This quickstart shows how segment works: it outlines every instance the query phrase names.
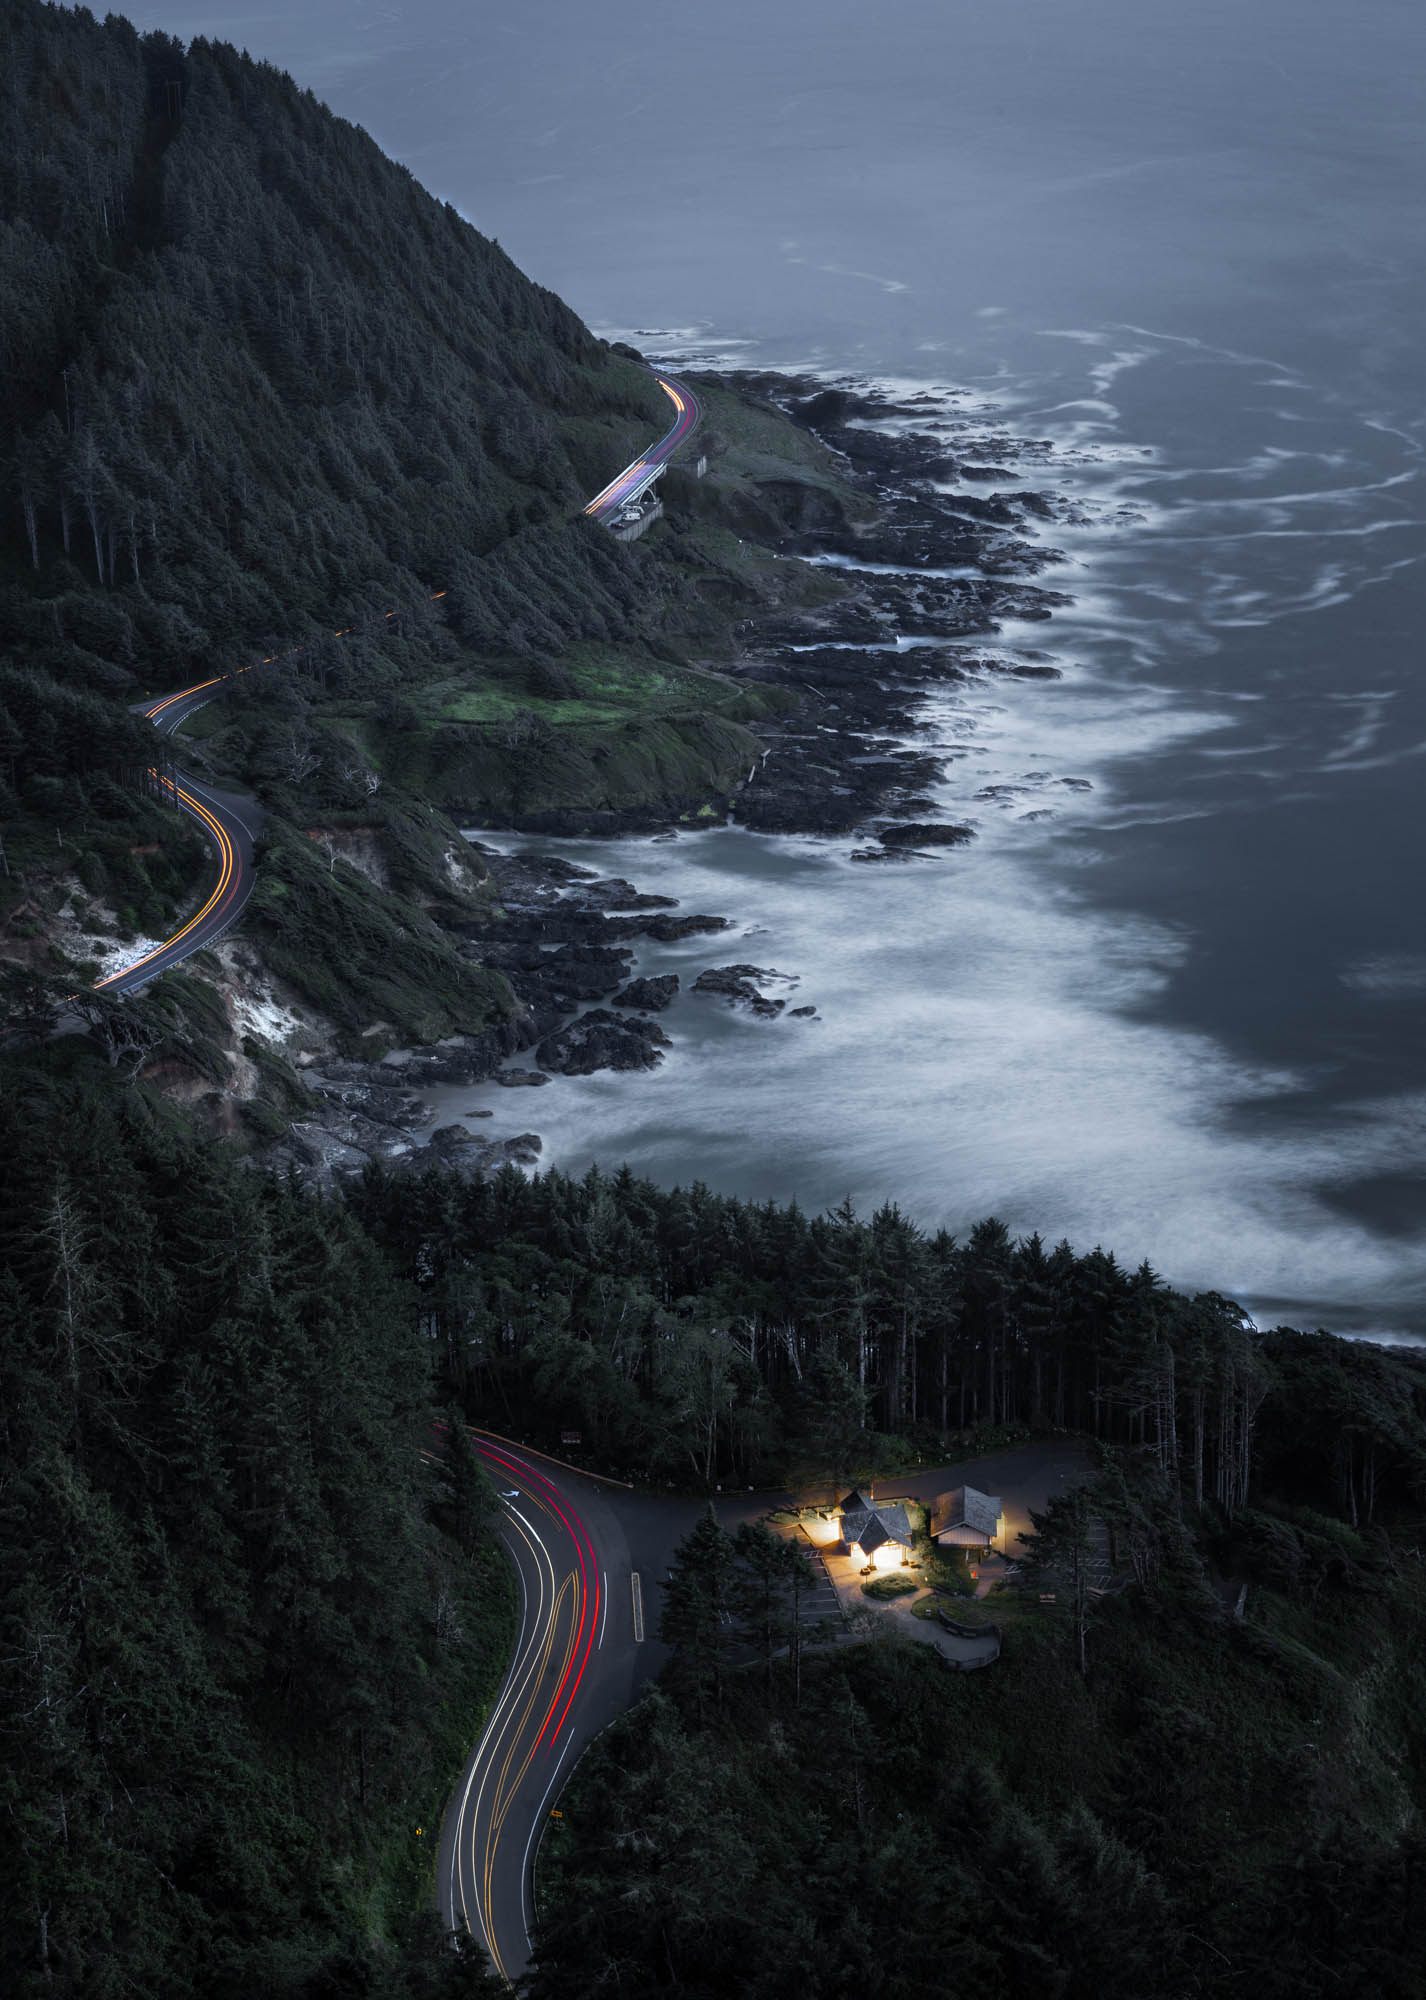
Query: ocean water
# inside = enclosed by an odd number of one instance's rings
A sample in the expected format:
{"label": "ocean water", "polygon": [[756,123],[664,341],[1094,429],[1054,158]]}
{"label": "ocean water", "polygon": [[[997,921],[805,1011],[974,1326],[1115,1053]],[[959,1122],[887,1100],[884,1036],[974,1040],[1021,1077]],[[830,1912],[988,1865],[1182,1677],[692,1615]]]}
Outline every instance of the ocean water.
{"label": "ocean water", "polygon": [[1074,607],[1002,638],[1052,654],[1061,682],[999,682],[938,696],[927,719],[950,751],[944,810],[978,825],[974,848],[896,869],[851,863],[848,843],[758,839],[736,831],[560,851],[737,920],[733,937],[644,952],[643,969],[749,960],[793,973],[817,1021],[755,1022],[686,995],[667,1018],[677,1046],[657,1076],[560,1080],[536,1095],[492,1092],[496,1131],[533,1121],[558,1165],[627,1159],[650,1173],[820,1206],[850,1194],[958,1227],[984,1214],[1150,1260],[1175,1282],[1231,1290],[1261,1317],[1379,1334],[1426,1334],[1426,924],[1420,891],[1426,762],[1423,359],[1426,13],[1405,1],[1023,0],[994,9],[953,0],[797,0],[683,9],[641,0],[379,4],[297,0],[282,8],[177,3],[135,10],[138,24],[230,39],[291,70],[604,330],[669,356],[847,374],[922,393],[950,438],[1042,440],[1011,472],[1075,498],[1077,523],[1042,527]]}

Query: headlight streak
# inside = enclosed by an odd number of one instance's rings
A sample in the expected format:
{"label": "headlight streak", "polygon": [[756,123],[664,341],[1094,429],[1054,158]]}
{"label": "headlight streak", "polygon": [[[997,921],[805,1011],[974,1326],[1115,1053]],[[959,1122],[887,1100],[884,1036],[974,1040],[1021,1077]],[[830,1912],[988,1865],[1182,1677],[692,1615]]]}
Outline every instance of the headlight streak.
{"label": "headlight streak", "polygon": [[[477,1833],[488,1788],[496,1778],[494,1759],[500,1741],[508,1735],[510,1742],[502,1772],[537,1692],[539,1678],[554,1632],[554,1567],[535,1525],[511,1508],[516,1533],[531,1556],[538,1582],[538,1597],[532,1612],[521,1563],[515,1563],[522,1580],[522,1625],[514,1662],[473,1758],[458,1820],[454,1847],[453,1890],[459,1894],[461,1914],[468,1930],[477,1930],[500,1976],[507,1976],[495,1938],[490,1899],[495,1840],[494,1826],[487,1832],[485,1866],[478,1867]],[[475,1925],[466,1899],[466,1872],[463,1861],[469,1821],[469,1872],[476,1903]]]}
{"label": "headlight streak", "polygon": [[584,513],[594,518],[609,513],[619,504],[635,497],[657,472],[698,421],[699,409],[693,397],[672,379],[655,373],[654,378],[675,407],[676,415],[674,425],[648,452],[622,471],[585,506]]}
{"label": "headlight streak", "polygon": [[549,1774],[528,1830],[518,1868],[521,1923],[527,1953],[532,1915],[530,1856],[573,1738],[566,1726],[594,1646],[607,1621],[607,1582],[597,1560],[589,1530],[567,1497],[531,1463],[476,1436],[472,1438],[485,1464],[524,1493],[524,1506],[505,1501],[506,1540],[521,1582],[521,1622],[510,1670],[472,1757],[463,1793],[455,1810],[445,1903],[451,1925],[461,1922],[483,1943],[500,1977],[511,1978],[496,1935],[502,1920],[496,1888],[504,1894],[505,1950],[509,1951],[510,1846],[506,1823],[538,1758],[545,1760]]}
{"label": "headlight streak", "polygon": [[[565,1526],[574,1543],[580,1570],[580,1614],[579,1637],[583,1642],[583,1655],[558,1720],[551,1722],[569,1676],[567,1667],[535,1746],[537,1750],[549,1731],[551,1748],[568,1714],[588,1662],[598,1621],[601,1596],[598,1567],[588,1531],[575,1509],[559,1495],[558,1490],[546,1476],[524,1463],[507,1457],[485,1442],[478,1441],[477,1449],[523,1481],[537,1480],[546,1490],[545,1505]],[[587,1635],[585,1629],[585,1613],[590,1601],[586,1555],[594,1578],[592,1606],[589,1610]]]}

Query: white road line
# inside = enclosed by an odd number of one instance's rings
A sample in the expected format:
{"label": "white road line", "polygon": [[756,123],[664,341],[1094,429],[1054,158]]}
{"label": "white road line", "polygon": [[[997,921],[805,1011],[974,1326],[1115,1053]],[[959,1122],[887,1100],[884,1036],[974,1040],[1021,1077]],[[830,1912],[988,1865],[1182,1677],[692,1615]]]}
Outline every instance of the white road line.
{"label": "white road line", "polygon": [[529,1601],[523,1571],[512,1549],[512,1558],[521,1592],[521,1624],[506,1683],[492,1710],[472,1757],[452,1842],[451,1894],[449,1908],[452,1929],[457,1928],[456,1898],[460,1896],[460,1913],[469,1929],[469,1918],[465,1903],[460,1867],[465,1820],[469,1804],[470,1792],[480,1768],[480,1755],[490,1734],[496,1727],[505,1704],[506,1694],[515,1677],[525,1644],[529,1621]]}
{"label": "white road line", "polygon": [[601,1619],[600,1634],[597,1648],[602,1649],[607,1624],[608,1608],[608,1595],[607,1572],[601,1570],[601,1575],[604,1597],[603,1611]]}
{"label": "white road line", "polygon": [[573,1739],[572,1735],[567,1736],[548,1786],[535,1815],[522,1862],[522,1915],[528,1907],[528,1915],[523,1917],[526,1929],[527,1954],[532,1942],[529,1928],[534,1916],[532,1875],[530,1866],[531,1850],[538,1833],[542,1831],[545,1821],[545,1811],[557,1780],[560,1767]]}
{"label": "white road line", "polygon": [[638,1571],[630,1574],[635,1643],[644,1642],[644,1620],[641,1581]]}
{"label": "white road line", "polygon": [[[517,1707],[537,1675],[541,1641],[553,1613],[555,1598],[554,1568],[542,1538],[523,1514],[507,1503],[507,1511],[519,1525],[517,1530],[535,1558],[539,1585],[539,1599],[525,1651],[518,1646],[510,1673],[473,1758],[458,1824],[457,1841],[463,1851],[468,1822],[471,1836],[470,1863],[480,1937],[494,1963],[499,1963],[487,1920],[475,1842],[475,1829],[488,1788],[495,1777],[496,1745],[515,1724]],[[460,1886],[462,1912],[468,1929],[472,1929],[463,1881]],[[470,1795],[478,1776],[473,1803]]]}

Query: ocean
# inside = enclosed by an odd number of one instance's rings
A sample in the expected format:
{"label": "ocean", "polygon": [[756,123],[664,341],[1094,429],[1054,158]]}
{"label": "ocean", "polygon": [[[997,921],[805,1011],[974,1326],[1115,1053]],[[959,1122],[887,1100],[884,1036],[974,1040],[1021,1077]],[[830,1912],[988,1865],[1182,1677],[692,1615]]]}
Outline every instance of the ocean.
{"label": "ocean", "polygon": [[748,960],[792,974],[816,1021],[752,1021],[685,994],[665,1020],[677,1046],[656,1076],[559,1080],[537,1094],[493,1092],[499,1130],[534,1120],[551,1163],[578,1170],[592,1160],[818,1208],[850,1196],[958,1229],[987,1214],[1238,1296],[1261,1319],[1390,1337],[1426,1336],[1426,923],[1420,890],[1426,736],[1422,482],[1426,13],[1401,1],[1019,0],[994,8],[953,0],[725,0],[718,7],[528,0],[516,11],[479,0],[293,0],[283,6],[131,8],[137,25],[228,39],[291,71],[606,333],[686,364],[789,368],[927,392],[945,435],[1044,441],[1009,470],[1078,504],[1039,535],[1066,558],[1041,579],[1076,600],[1049,623],[1003,637],[1050,653],[1064,678],[937,694],[929,717],[949,756],[944,812],[978,825],[975,847],[897,870],[858,867],[846,841],[771,840],[728,829],[665,842],[559,843],[557,851],[736,920],[733,937],[646,950],[641,971]]}

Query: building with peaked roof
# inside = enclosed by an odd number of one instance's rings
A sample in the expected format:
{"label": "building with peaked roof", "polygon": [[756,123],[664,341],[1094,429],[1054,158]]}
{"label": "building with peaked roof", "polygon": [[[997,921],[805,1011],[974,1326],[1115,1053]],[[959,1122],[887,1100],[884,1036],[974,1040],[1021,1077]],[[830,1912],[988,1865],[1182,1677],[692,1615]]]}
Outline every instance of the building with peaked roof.
{"label": "building with peaked roof", "polygon": [[893,1566],[906,1560],[912,1548],[913,1531],[903,1505],[878,1503],[854,1489],[841,1502],[841,1526],[842,1538],[852,1556],[881,1567]]}
{"label": "building with peaked roof", "polygon": [[929,1532],[932,1540],[939,1545],[978,1548],[993,1546],[1004,1535],[1004,1517],[1000,1498],[987,1496],[968,1486],[962,1486],[938,1496],[931,1512]]}

